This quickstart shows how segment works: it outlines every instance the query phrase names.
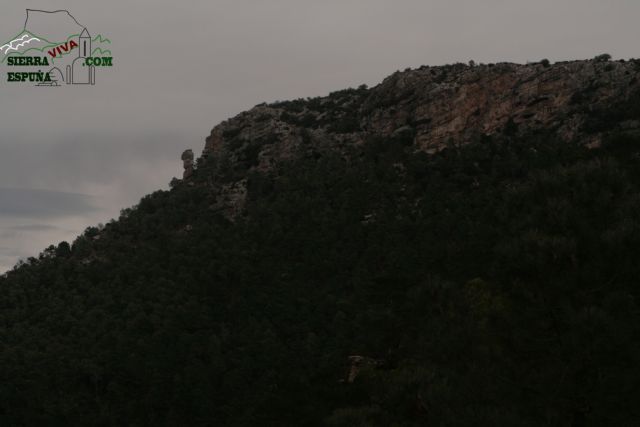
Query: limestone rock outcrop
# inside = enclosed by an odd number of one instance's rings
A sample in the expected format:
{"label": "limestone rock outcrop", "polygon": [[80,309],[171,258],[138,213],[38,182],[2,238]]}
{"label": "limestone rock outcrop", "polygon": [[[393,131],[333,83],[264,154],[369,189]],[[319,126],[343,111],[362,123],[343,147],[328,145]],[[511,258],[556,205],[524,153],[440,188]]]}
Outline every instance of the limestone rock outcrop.
{"label": "limestone rock outcrop", "polygon": [[183,161],[184,172],[183,175],[183,179],[188,179],[193,175],[194,167],[194,154],[192,149],[188,149],[183,152],[181,156],[181,160]]}
{"label": "limestone rock outcrop", "polygon": [[[223,210],[231,216],[241,213],[246,193],[245,183],[249,170],[270,171],[278,162],[300,156],[313,156],[325,149],[342,151],[346,146],[363,144],[368,138],[377,136],[400,141],[408,147],[432,154],[451,146],[460,146],[497,135],[552,134],[564,141],[577,141],[591,147],[597,146],[606,134],[615,130],[598,126],[598,118],[620,108],[632,97],[640,97],[640,60],[619,61],[589,60],[550,64],[546,61],[524,65],[509,63],[471,65],[459,64],[436,67],[427,66],[395,73],[373,88],[361,87],[332,93],[326,97],[262,104],[225,121],[215,127],[207,138],[203,154],[204,160],[218,169],[226,178],[216,181],[217,203],[215,209]],[[640,121],[621,121],[618,127],[640,132]],[[192,158],[188,155],[185,164],[185,178],[193,174]]]}

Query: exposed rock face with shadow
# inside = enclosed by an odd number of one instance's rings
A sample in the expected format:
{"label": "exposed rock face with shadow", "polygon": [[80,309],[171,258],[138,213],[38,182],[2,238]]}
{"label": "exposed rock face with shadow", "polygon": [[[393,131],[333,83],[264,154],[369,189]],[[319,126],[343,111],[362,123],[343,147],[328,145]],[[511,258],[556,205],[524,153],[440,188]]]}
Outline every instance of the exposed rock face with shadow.
{"label": "exposed rock face with shadow", "polygon": [[[640,122],[621,120],[615,130],[599,126],[599,118],[618,112],[630,98],[640,96],[640,60],[613,62],[596,58],[588,61],[559,62],[551,65],[547,61],[524,65],[509,63],[482,65],[457,64],[437,67],[427,66],[395,73],[373,88],[362,87],[335,92],[326,97],[262,104],[225,121],[215,127],[207,138],[203,154],[203,162],[216,169],[215,190],[222,196],[216,209],[225,210],[234,215],[241,211],[246,190],[243,183],[250,170],[270,171],[278,162],[300,156],[313,156],[325,149],[338,150],[349,145],[359,145],[372,136],[389,137],[430,154],[497,135],[512,136],[550,132],[566,141],[578,140],[590,147],[598,146],[605,135],[622,127],[632,131],[640,129]],[[191,176],[193,169],[185,163],[185,177]]]}

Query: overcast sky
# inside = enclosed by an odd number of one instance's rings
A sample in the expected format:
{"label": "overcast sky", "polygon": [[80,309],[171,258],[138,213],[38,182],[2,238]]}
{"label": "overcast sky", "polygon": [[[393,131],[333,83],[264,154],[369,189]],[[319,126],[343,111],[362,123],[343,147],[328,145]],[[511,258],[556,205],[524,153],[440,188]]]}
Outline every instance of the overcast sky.
{"label": "overcast sky", "polygon": [[275,0],[65,0],[2,0],[0,7],[0,41],[5,42],[21,30],[25,19],[25,8],[51,10],[66,9],[95,35],[100,33],[111,38],[115,69],[98,73],[95,87],[35,88],[6,82],[5,72],[0,79],[0,272],[12,267],[18,259],[37,254],[47,245],[73,239],[87,226],[105,222],[149,192],[167,187],[172,177],[181,175],[180,153],[186,148],[201,152],[206,134],[219,122],[261,102],[319,95],[364,83],[373,86],[398,69],[473,60],[481,62],[583,59],[607,52],[618,58],[640,57],[640,0]]}

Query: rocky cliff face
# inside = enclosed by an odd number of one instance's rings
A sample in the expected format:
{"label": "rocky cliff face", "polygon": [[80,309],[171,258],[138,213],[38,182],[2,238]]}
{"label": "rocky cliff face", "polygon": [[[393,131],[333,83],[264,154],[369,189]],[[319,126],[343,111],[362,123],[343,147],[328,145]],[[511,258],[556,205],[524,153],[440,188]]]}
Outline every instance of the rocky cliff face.
{"label": "rocky cliff face", "polygon": [[[393,75],[374,90],[363,106],[363,127],[369,131],[389,134],[403,124],[414,125],[416,133],[414,142],[417,148],[432,152],[439,151],[450,141],[462,144],[470,142],[478,135],[490,135],[500,132],[528,132],[553,129],[565,140],[587,137],[585,143],[597,143],[602,134],[594,133],[587,136],[586,127],[590,112],[605,109],[613,104],[625,101],[638,87],[638,74],[640,70],[637,63],[587,62],[563,63],[546,67],[542,64],[532,65],[500,64],[493,66],[472,67],[461,66],[429,68]],[[385,108],[389,103],[393,107]]]}
{"label": "rocky cliff face", "polygon": [[[523,65],[505,63],[477,66],[460,64],[437,67],[427,67],[395,73],[370,90],[365,87],[335,92],[326,97],[259,105],[216,126],[206,141],[203,157],[220,169],[267,170],[279,161],[325,149],[339,149],[347,145],[359,145],[372,136],[392,137],[427,153],[436,153],[450,146],[467,144],[496,134],[505,135],[536,133],[554,134],[564,141],[578,141],[589,146],[597,146],[606,134],[617,129],[598,126],[598,118],[604,115],[619,114],[618,128],[639,129],[638,121],[625,120],[624,104],[640,93],[640,60],[612,62],[601,59],[553,64],[543,63]],[[245,173],[215,181],[216,190],[221,196],[218,208],[237,213],[243,205]]]}

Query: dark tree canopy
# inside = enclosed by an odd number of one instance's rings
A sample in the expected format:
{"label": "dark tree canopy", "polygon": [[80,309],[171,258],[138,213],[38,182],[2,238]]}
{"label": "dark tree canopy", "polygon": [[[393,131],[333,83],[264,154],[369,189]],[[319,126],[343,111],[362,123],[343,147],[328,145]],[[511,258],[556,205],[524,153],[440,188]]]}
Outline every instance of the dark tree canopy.
{"label": "dark tree canopy", "polygon": [[[18,266],[0,280],[0,425],[7,426],[178,426],[472,426],[631,426],[640,423],[640,323],[638,306],[640,267],[640,137],[619,133],[592,150],[543,135],[494,137],[430,156],[414,150],[399,140],[374,138],[345,156],[329,151],[279,164],[270,172],[250,172],[246,212],[234,222],[213,211],[206,184],[216,172],[201,161],[190,186],[174,182],[172,190],[153,193],[103,228],[90,228],[71,245],[65,242]],[[345,380],[350,355],[366,359],[351,382]],[[337,128],[358,126],[344,121]]]}

